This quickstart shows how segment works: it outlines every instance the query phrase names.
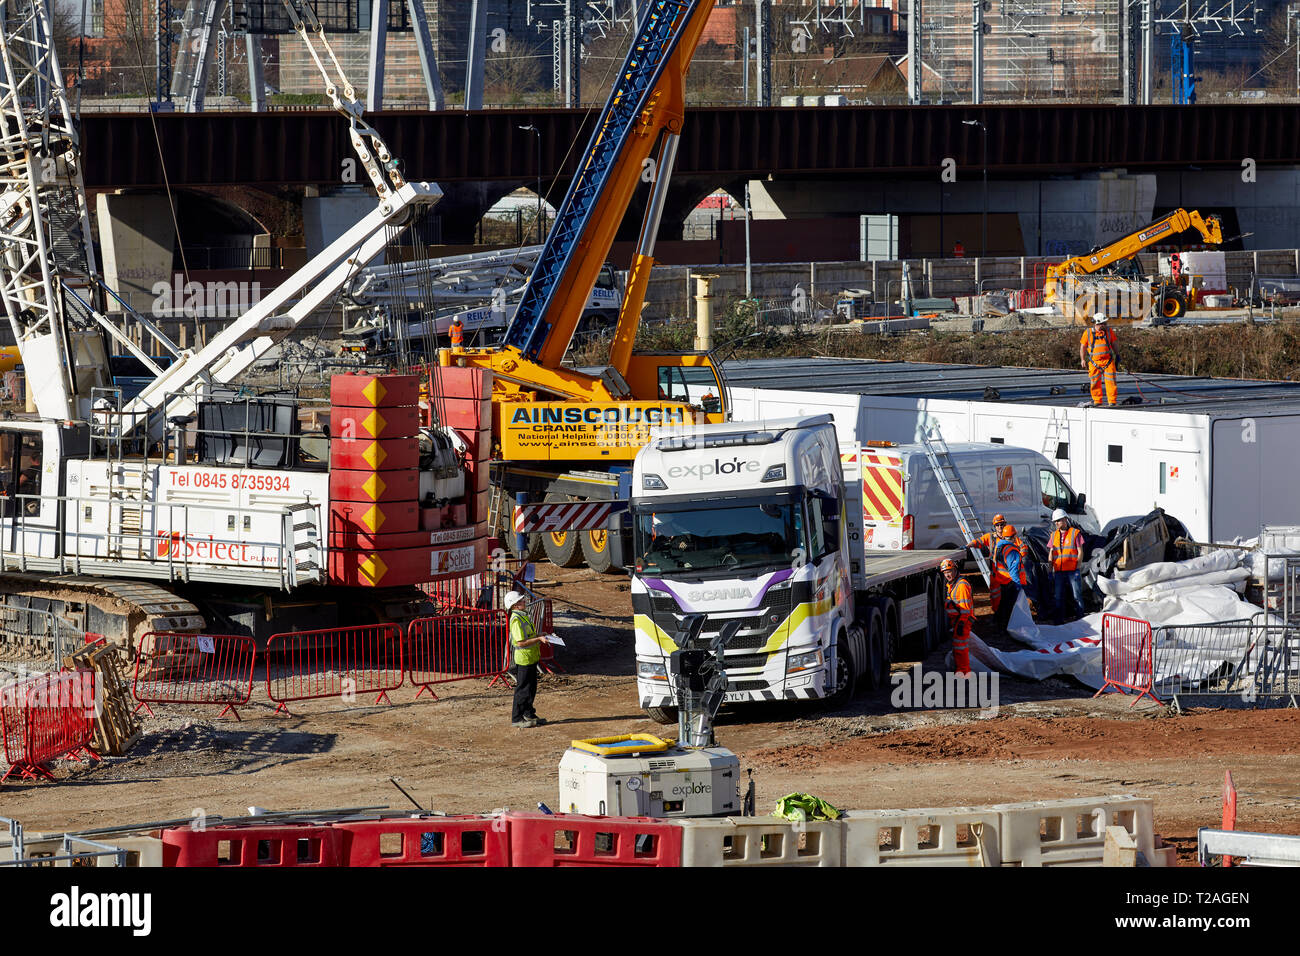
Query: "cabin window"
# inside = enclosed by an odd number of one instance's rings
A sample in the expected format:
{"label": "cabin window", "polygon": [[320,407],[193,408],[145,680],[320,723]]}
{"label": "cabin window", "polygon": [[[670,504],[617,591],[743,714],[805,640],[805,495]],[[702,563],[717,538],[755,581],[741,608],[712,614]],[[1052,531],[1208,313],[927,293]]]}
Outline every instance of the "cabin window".
{"label": "cabin window", "polygon": [[1059,508],[1069,511],[1072,503],[1072,495],[1062,479],[1054,472],[1043,468],[1040,472],[1040,483],[1043,506],[1052,510]]}
{"label": "cabin window", "polygon": [[1108,445],[1108,462],[1113,463],[1123,463],[1123,455],[1122,446],[1118,445]]}
{"label": "cabin window", "polygon": [[7,431],[0,433],[0,492],[3,496],[3,514],[10,517],[21,511],[29,515],[37,515],[40,510],[39,496],[41,489],[42,437],[37,433]]}
{"label": "cabin window", "polygon": [[660,366],[658,372],[658,397],[663,400],[683,402],[702,408],[706,413],[717,413],[721,411],[721,401],[716,379],[712,368],[708,366],[685,367],[677,366]]}

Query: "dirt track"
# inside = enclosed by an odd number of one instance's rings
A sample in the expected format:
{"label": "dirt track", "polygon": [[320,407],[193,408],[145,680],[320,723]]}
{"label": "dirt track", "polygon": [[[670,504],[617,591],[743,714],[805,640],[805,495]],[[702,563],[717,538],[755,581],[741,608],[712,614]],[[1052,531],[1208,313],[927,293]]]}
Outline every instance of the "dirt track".
{"label": "dirt track", "polygon": [[[638,708],[633,677],[629,603],[624,580],[542,567],[540,576],[560,579],[544,592],[579,602],[593,611],[557,608],[557,629],[569,642],[560,659],[566,671],[542,679],[537,710],[552,723],[528,732],[509,728],[509,691],[478,680],[441,686],[439,700],[416,699],[410,687],[394,692],[391,706],[318,701],[296,704],[293,717],[275,716],[259,685],[241,722],[215,719],[215,710],[164,706],[145,722],[145,736],[130,754],[89,767],[60,763],[55,783],[8,783],[0,793],[0,815],[15,817],[31,830],[65,830],[206,814],[242,815],[250,805],[281,809],[408,804],[387,779],[395,775],[427,807],[462,813],[556,802],[556,766],[569,739],[655,728]],[[844,808],[948,806],[1127,792],[1154,798],[1157,829],[1186,849],[1199,826],[1217,824],[1224,770],[1232,770],[1240,792],[1240,827],[1300,834],[1300,712],[1201,712],[1179,717],[1114,696],[1096,700],[1080,685],[1054,680],[1038,683],[1002,678],[1000,714],[990,718],[977,711],[901,711],[891,707],[888,692],[859,696],[849,708],[833,711],[773,705],[722,713],[718,735],[755,773],[761,810],[787,791],[811,791]],[[943,667],[937,654],[925,666]]]}

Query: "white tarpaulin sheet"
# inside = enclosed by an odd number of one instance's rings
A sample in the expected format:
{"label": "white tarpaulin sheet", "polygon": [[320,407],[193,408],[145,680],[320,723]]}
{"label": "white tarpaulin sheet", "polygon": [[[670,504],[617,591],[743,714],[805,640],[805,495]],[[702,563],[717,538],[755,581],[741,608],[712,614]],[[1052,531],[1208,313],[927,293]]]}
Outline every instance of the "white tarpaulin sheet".
{"label": "white tarpaulin sheet", "polygon": [[[1237,566],[1242,558],[1239,552],[1219,551],[1188,561],[1153,564],[1102,582],[1107,597],[1104,612],[1151,622],[1152,627],[1207,624],[1250,619],[1262,609],[1241,599],[1234,588],[1243,587],[1248,571]],[[1011,615],[1007,632],[1028,648],[1011,652],[990,647],[973,634],[970,643],[973,667],[996,670],[1038,680],[1053,676],[1070,676],[1095,689],[1103,686],[1101,633],[1103,613],[1096,613],[1062,626],[1036,625],[1029,613],[1027,597],[1021,594]],[[1188,640],[1162,640],[1155,657],[1155,675],[1158,694],[1160,683],[1178,677],[1191,682],[1237,665],[1248,647],[1249,629],[1215,633],[1213,646],[1192,646]]]}

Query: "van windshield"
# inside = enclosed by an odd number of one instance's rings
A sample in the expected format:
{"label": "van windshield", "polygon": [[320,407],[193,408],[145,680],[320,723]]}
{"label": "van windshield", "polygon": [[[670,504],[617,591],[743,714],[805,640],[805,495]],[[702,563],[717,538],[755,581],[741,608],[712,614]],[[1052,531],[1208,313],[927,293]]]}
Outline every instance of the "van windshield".
{"label": "van windshield", "polygon": [[798,503],[752,502],[704,509],[639,511],[635,526],[636,565],[638,572],[669,574],[678,571],[740,570],[790,566],[799,548],[806,549],[801,507]]}

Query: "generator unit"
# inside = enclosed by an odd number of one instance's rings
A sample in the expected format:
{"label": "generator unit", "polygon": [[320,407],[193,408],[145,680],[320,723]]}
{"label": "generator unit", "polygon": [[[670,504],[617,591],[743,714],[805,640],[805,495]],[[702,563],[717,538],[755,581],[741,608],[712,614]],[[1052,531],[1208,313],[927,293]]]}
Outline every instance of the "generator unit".
{"label": "generator unit", "polygon": [[678,709],[679,737],[675,742],[646,733],[573,741],[560,763],[559,805],[562,812],[606,816],[689,817],[752,815],[755,797],[752,781],[742,799],[739,785],[740,761],[730,749],[716,745],[712,723],[724,696],[728,680],[721,664],[723,648],[739,628],[740,621],[730,621],[706,641],[699,636],[707,617],[703,613],[682,616],[674,642],[678,648],[670,656],[668,677]]}

